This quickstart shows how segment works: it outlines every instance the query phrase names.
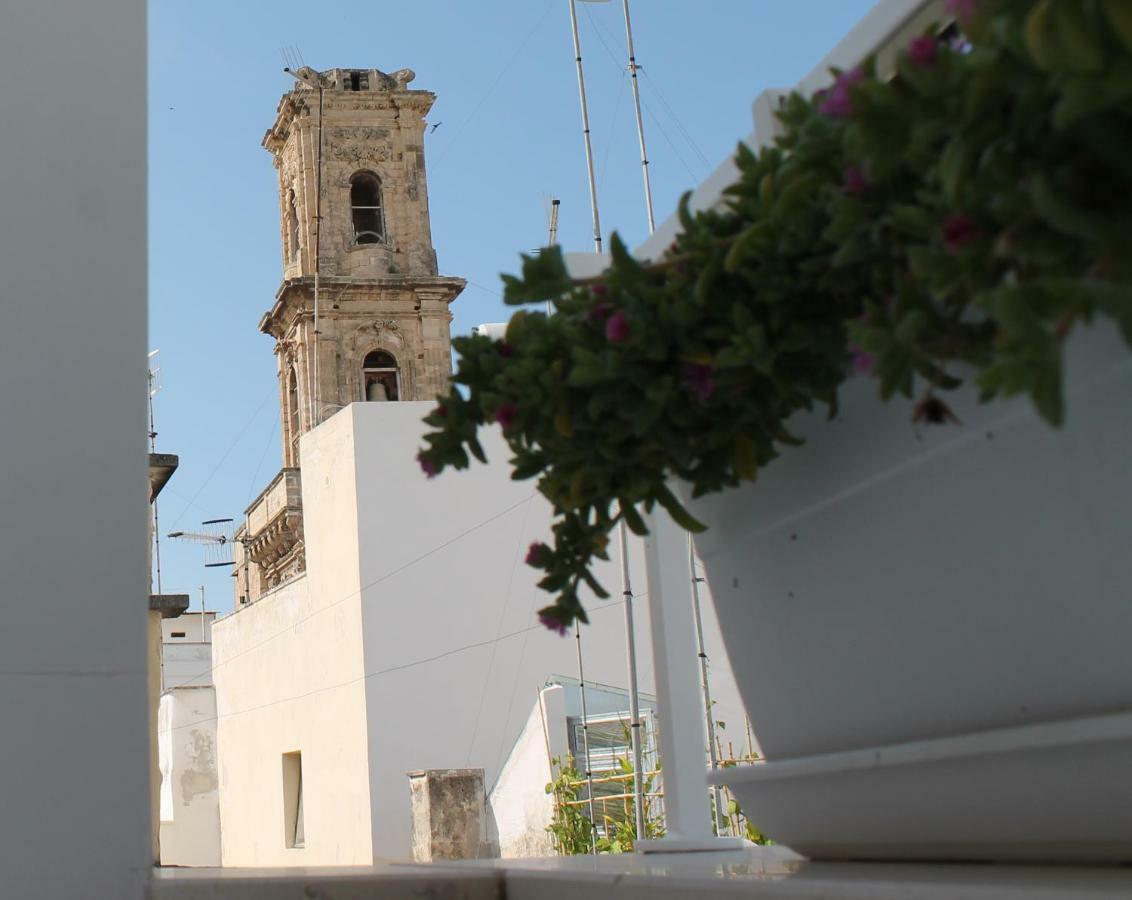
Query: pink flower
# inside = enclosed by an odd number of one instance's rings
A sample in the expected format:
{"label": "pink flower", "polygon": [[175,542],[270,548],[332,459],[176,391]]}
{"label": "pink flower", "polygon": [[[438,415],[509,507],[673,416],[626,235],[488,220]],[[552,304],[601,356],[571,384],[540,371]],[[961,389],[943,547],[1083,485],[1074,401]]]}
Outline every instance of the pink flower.
{"label": "pink flower", "polygon": [[913,39],[908,45],[907,54],[909,61],[913,64],[920,67],[929,67],[935,64],[938,53],[938,45],[935,39],[928,36],[920,36]]}
{"label": "pink flower", "polygon": [[689,363],[684,365],[683,383],[697,398],[701,402],[705,402],[713,394],[715,385],[713,379],[714,367],[707,364]]}
{"label": "pink flower", "polygon": [[872,186],[862,166],[854,164],[847,167],[843,174],[842,192],[847,195],[861,195],[868,192]]}
{"label": "pink flower", "polygon": [[855,371],[860,374],[869,374],[873,371],[875,364],[875,360],[872,354],[864,351],[856,347],[852,347],[850,353],[852,363]]}
{"label": "pink flower", "polygon": [[608,287],[603,283],[599,282],[591,285],[591,291],[594,295],[603,296],[608,293]]}
{"label": "pink flower", "polygon": [[526,565],[537,567],[545,552],[549,550],[548,546],[540,542],[534,542],[530,544],[525,560]]}
{"label": "pink flower", "polygon": [[561,636],[565,636],[567,632],[567,626],[561,621],[550,611],[552,607],[539,612],[539,621],[545,628],[556,633]]}
{"label": "pink flower", "polygon": [[605,336],[608,341],[612,343],[620,343],[628,340],[631,331],[629,319],[625,313],[619,310],[612,315],[607,321],[605,327]]}
{"label": "pink flower", "polygon": [[978,10],[979,0],[948,0],[945,4],[945,9],[949,14],[953,15],[963,24],[969,23],[975,16]]}
{"label": "pink flower", "polygon": [[588,311],[586,317],[588,322],[595,323],[600,323],[605,321],[613,311],[614,307],[609,302],[601,301],[593,305]]}
{"label": "pink flower", "polygon": [[518,414],[518,409],[516,405],[511,403],[504,403],[496,410],[495,417],[495,421],[502,426],[505,431],[512,427]]}
{"label": "pink flower", "polygon": [[977,236],[977,230],[974,222],[969,216],[962,214],[955,214],[945,220],[941,228],[941,236],[944,247],[949,254],[957,254],[967,247]]}
{"label": "pink flower", "polygon": [[858,67],[838,75],[834,84],[823,97],[819,110],[822,114],[835,118],[849,118],[854,113],[851,91],[852,87],[863,80],[865,76],[864,71]]}
{"label": "pink flower", "polygon": [[423,450],[416,456],[421,469],[429,479],[433,478],[438,474],[438,470],[435,464],[426,456]]}

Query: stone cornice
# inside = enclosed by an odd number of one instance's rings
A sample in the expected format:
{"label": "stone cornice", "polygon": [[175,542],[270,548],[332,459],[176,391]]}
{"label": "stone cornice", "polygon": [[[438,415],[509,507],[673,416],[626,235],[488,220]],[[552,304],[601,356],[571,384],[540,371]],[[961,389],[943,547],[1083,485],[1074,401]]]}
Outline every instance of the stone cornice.
{"label": "stone cornice", "polygon": [[[346,276],[320,276],[320,286],[328,290],[323,313],[330,313],[333,303],[375,299],[374,292],[411,293],[422,301],[449,304],[460,294],[466,285],[466,279],[448,276],[389,275],[378,278],[358,278]],[[297,278],[285,280],[277,291],[275,303],[261,318],[258,329],[279,340],[295,318],[306,311],[313,293],[314,278],[310,275]]]}

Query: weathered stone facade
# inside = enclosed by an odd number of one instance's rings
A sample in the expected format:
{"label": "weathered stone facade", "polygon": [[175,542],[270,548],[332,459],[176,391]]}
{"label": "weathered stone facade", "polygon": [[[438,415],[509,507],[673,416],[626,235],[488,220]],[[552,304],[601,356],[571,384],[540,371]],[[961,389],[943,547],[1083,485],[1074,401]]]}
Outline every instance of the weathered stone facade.
{"label": "weathered stone facade", "polygon": [[[428,400],[445,390],[451,373],[449,305],[466,285],[463,279],[439,275],[432,243],[423,145],[424,117],[436,99],[432,92],[408,89],[414,73],[406,69],[388,75],[377,70],[333,69],[320,73],[300,68],[295,88],[281,97],[275,121],[262,140],[278,172],[283,280],[271,309],[261,318],[260,330],[274,338],[279,378],[283,467],[298,479],[298,437],[349,403],[366,400]],[[272,512],[258,509],[271,494],[270,489],[247,510],[247,523],[238,535],[252,565],[237,577],[236,594],[247,602],[304,569],[300,509],[292,499]]]}

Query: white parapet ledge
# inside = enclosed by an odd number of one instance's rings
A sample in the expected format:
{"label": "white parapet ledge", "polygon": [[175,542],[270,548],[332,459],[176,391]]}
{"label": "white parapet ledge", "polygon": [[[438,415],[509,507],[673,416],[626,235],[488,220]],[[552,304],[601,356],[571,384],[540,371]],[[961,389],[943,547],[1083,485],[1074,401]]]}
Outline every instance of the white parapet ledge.
{"label": "white parapet ledge", "polygon": [[753,900],[1010,900],[1126,900],[1132,896],[1132,869],[1115,867],[1032,866],[870,863],[813,863],[779,847],[755,847],[748,850],[723,853],[582,856],[391,865],[369,867],[290,869],[206,869],[168,868],[156,870],[149,892],[151,900],[308,900],[313,897],[353,900],[403,900],[424,897],[450,897],[465,900],[561,900],[583,896],[593,900],[660,900],[693,897],[702,900],[743,897]]}

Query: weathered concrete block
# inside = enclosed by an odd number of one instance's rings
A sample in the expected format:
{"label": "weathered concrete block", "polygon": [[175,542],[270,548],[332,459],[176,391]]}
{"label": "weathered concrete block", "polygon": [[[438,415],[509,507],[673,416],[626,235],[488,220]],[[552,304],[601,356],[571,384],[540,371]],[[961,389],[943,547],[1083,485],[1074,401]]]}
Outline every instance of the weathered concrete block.
{"label": "weathered concrete block", "polygon": [[435,769],[409,772],[412,823],[411,838],[414,861],[423,862],[445,859],[474,859],[499,857],[498,847],[489,835],[485,798],[483,769]]}

